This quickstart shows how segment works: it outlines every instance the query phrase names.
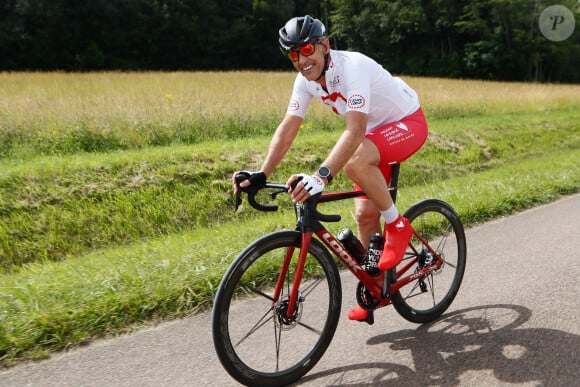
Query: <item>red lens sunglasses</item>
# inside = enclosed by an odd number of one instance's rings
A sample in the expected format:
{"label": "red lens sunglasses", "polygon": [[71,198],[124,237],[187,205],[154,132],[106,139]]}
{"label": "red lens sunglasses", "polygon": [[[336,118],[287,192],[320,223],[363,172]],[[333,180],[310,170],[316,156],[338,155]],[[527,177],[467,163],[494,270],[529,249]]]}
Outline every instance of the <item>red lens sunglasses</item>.
{"label": "red lens sunglasses", "polygon": [[290,60],[294,61],[298,61],[299,59],[299,54],[308,57],[314,54],[315,50],[315,46],[317,42],[312,42],[314,43],[308,43],[300,47],[296,50],[291,51],[287,52],[287,55]]}

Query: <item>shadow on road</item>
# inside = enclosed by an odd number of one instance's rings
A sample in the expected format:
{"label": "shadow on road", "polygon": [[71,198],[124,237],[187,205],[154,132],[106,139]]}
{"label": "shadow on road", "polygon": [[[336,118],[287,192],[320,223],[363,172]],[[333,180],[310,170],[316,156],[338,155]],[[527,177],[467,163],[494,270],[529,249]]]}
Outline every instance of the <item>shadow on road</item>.
{"label": "shadow on road", "polygon": [[325,385],[406,385],[452,385],[469,383],[464,374],[470,371],[473,377],[477,371],[489,370],[498,382],[509,383],[535,382],[541,385],[575,385],[580,379],[580,336],[552,329],[520,327],[531,317],[531,311],[525,307],[514,305],[490,305],[459,310],[445,315],[435,322],[410,329],[377,336],[368,340],[369,345],[388,345],[391,351],[409,351],[413,360],[413,369],[404,365],[384,362],[389,359],[379,359],[375,362],[348,365],[308,375],[301,379],[298,385],[324,378]]}

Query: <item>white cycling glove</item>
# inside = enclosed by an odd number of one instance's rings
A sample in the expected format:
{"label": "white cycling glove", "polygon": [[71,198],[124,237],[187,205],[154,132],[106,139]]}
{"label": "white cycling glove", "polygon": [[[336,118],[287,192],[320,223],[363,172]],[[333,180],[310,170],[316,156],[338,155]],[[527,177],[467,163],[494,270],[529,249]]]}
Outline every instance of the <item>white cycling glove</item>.
{"label": "white cycling glove", "polygon": [[315,175],[298,174],[299,181],[302,181],[305,189],[313,196],[317,194],[322,192],[325,187],[325,185],[321,178]]}

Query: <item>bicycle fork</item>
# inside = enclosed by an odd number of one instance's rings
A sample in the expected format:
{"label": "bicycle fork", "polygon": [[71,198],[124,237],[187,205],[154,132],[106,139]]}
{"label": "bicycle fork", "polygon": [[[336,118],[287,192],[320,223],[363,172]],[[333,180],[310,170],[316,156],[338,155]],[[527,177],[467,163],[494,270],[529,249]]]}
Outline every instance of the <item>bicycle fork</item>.
{"label": "bicycle fork", "polygon": [[[288,307],[286,311],[286,317],[290,318],[294,315],[299,295],[299,290],[303,274],[307,256],[312,237],[313,232],[302,233],[301,247],[295,274],[289,294]],[[275,304],[280,298],[282,292],[285,279],[289,271],[290,264],[295,251],[295,247],[289,247],[287,250],[282,267],[280,271],[275,290],[273,304]]]}

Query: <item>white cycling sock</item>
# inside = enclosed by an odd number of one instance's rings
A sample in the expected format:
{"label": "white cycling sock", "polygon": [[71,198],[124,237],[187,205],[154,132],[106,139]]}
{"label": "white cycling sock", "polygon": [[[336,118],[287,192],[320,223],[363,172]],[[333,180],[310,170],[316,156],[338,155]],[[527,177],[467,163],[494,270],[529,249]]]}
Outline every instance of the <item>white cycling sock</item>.
{"label": "white cycling sock", "polygon": [[398,219],[399,215],[398,210],[395,205],[394,203],[391,207],[386,210],[382,211],[380,211],[381,214],[385,220],[386,224],[389,224],[394,222]]}

